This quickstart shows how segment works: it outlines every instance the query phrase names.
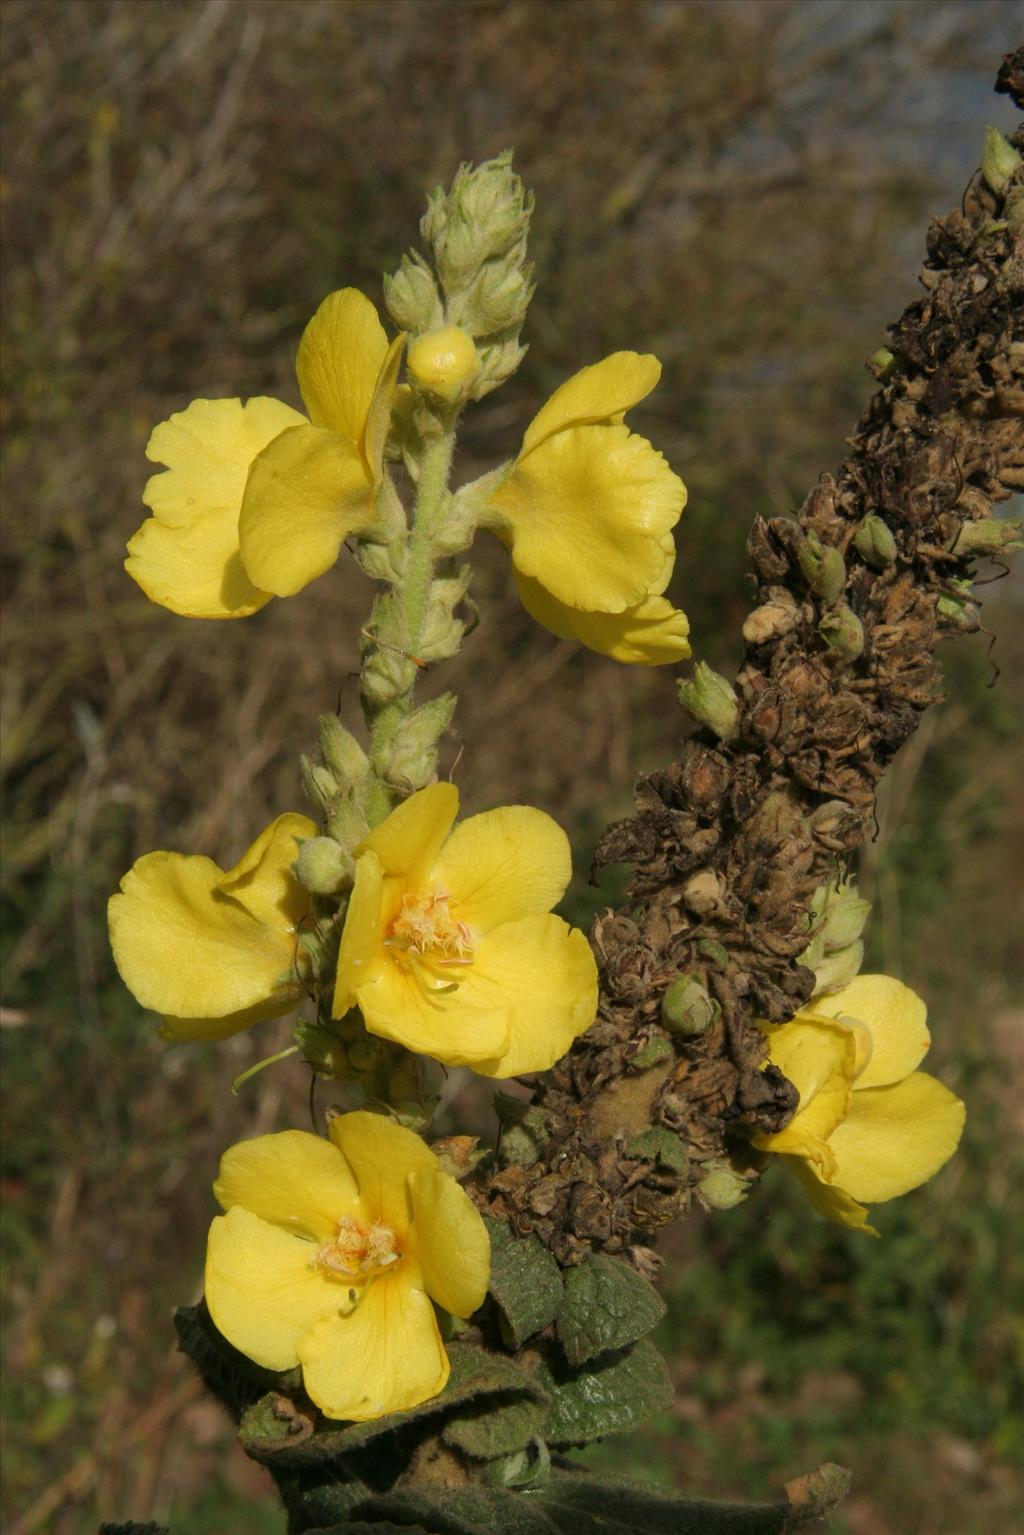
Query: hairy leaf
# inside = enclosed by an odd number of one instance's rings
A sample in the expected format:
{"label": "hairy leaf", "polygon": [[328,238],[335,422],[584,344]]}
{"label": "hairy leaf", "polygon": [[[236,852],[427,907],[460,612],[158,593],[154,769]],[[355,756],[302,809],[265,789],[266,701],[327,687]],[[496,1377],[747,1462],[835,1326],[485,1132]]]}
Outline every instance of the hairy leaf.
{"label": "hairy leaf", "polygon": [[551,1255],[533,1235],[523,1238],[515,1238],[506,1222],[487,1219],[486,1223],[491,1241],[491,1269],[489,1289],[503,1312],[516,1347],[554,1320],[561,1306],[563,1294],[560,1270]]}
{"label": "hairy leaf", "polygon": [[544,1352],[536,1377],[552,1399],[543,1435],[554,1448],[585,1444],[606,1434],[631,1429],[671,1403],[672,1388],[663,1359],[654,1346],[645,1339],[579,1367],[568,1366],[554,1350]]}
{"label": "hairy leaf", "polygon": [[780,1505],[742,1505],[682,1497],[650,1489],[641,1483],[555,1470],[544,1488],[521,1496],[538,1501],[560,1535],[782,1535],[786,1528],[785,1509]]}
{"label": "hairy leaf", "polygon": [[646,1335],[665,1314],[665,1304],[649,1282],[622,1260],[603,1255],[595,1255],[566,1273],[564,1302],[558,1318],[557,1331],[567,1359],[571,1365],[581,1364],[605,1352],[623,1347]]}
{"label": "hairy leaf", "polygon": [[458,1414],[446,1423],[442,1436],[446,1442],[477,1459],[489,1460],[521,1450],[528,1442],[542,1434],[547,1408],[543,1401],[527,1397],[516,1399],[502,1397],[491,1401],[481,1399],[471,1402],[466,1412]]}

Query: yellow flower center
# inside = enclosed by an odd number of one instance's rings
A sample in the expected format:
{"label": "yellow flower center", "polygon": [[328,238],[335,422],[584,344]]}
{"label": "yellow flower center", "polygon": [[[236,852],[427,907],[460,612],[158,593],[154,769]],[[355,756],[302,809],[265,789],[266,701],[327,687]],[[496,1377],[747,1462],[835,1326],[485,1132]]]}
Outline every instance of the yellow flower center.
{"label": "yellow flower center", "polygon": [[397,1233],[389,1226],[379,1221],[367,1225],[352,1216],[344,1216],[339,1222],[337,1234],[333,1240],[322,1244],[312,1262],[313,1267],[324,1270],[329,1277],[366,1280],[401,1258],[401,1250]]}
{"label": "yellow flower center", "polygon": [[434,991],[450,991],[458,985],[452,970],[472,965],[474,957],[474,936],[470,928],[454,915],[452,897],[442,888],[420,896],[405,895],[399,912],[391,925],[384,941],[396,958],[410,965],[423,988]]}

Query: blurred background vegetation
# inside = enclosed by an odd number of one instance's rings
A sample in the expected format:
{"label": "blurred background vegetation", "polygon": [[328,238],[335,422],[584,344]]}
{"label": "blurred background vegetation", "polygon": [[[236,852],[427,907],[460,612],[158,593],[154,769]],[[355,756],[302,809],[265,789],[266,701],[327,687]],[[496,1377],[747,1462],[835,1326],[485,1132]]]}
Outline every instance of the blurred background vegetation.
{"label": "blurred background vegetation", "polygon": [[[140,522],[149,428],[195,396],[270,394],[298,403],[291,364],[300,330],[326,291],[352,283],[372,294],[414,236],[425,193],[459,163],[516,145],[518,170],[537,195],[531,350],[518,377],[467,421],[461,449],[466,477],[513,449],[525,421],[558,380],[617,347],[655,350],[666,366],[662,385],[637,419],[689,484],[674,595],[692,615],[698,654],[727,669],[747,601],[743,544],[752,515],[792,510],[821,470],[833,467],[871,386],[861,365],[911,298],[928,214],[951,207],[979,157],[984,123],[1014,120],[990,86],[1021,10],[999,0],[546,0],[8,0],[4,13],[5,221],[4,1031],[5,1530],[84,1535],[102,1518],[168,1518],[176,1535],[282,1531],[274,1500],[171,1344],[170,1308],[198,1295],[212,1176],[222,1147],[244,1135],[307,1122],[307,1081],[289,1065],[267,1070],[233,1100],[231,1077],[288,1040],[287,1022],[210,1049],[164,1047],[117,979],[103,937],[105,899],[133,858],[157,846],[206,853],[229,865],[271,815],[302,804],[294,760],[353,668],[370,591],[350,566],[240,624],[190,623],[149,605],[122,573],[123,543]],[[969,1101],[965,1150],[930,1188],[879,1212],[880,1243],[820,1225],[773,1175],[738,1212],[691,1220],[666,1240],[664,1343],[679,1390],[674,1408],[645,1437],[602,1446],[588,1457],[695,1492],[760,1496],[827,1456],[854,1468],[854,1492],[832,1525],[835,1535],[985,1535],[1017,1529],[1022,1337],[1010,1191],[1021,1158],[1024,1049],[1012,893],[1020,865],[1021,784],[1010,747],[1024,714],[1019,657],[1024,625],[1003,584],[989,587],[984,636],[949,649],[949,698],[908,748],[887,785],[860,879],[876,905],[870,965],[902,976],[930,1001],[934,1069]],[[481,545],[474,591],[484,620],[458,662],[460,787],[470,811],[523,797],[571,828],[581,880],[570,911],[580,921],[616,895],[583,883],[596,832],[628,808],[632,775],[672,757],[682,730],[670,674],[629,672],[534,628],[515,602],[506,562]],[[460,1115],[480,1105],[454,1078]]]}

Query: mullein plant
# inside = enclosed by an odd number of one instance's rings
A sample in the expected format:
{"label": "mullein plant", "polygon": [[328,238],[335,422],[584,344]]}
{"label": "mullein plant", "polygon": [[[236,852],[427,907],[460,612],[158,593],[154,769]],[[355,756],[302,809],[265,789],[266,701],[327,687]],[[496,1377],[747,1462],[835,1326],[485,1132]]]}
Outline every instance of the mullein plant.
{"label": "mullein plant", "polygon": [[[438,751],[457,704],[449,691],[418,700],[417,684],[460,649],[468,628],[469,549],[482,529],[506,548],[522,605],[543,626],[625,665],[670,665],[690,658],[688,621],[666,596],[686,489],[661,454],[625,418],[659,383],[657,359],[625,350],[586,366],[561,385],[527,425],[516,457],[455,490],[450,478],[459,419],[515,373],[533,285],[526,250],[532,204],[504,154],[433,193],[421,225],[422,243],[383,284],[392,335],[366,296],[346,287],[322,301],[299,342],[295,371],[304,412],[271,398],[196,400],[153,430],[146,454],[158,467],[143,492],[150,515],[128,543],[127,572],[151,600],[184,617],[246,620],[273,599],[295,597],[346,553],[379,588],[362,631],[360,697],[365,728],[357,737],[332,714],[319,719],[319,759],[300,763],[310,813],[281,812],[226,872],[205,855],[153,852],[137,860],[109,904],[110,941],[123,980],[171,1041],[215,1041],[303,1008],[290,1052],[364,1104],[329,1113],[325,1136],[295,1129],[238,1143],[223,1154],[205,1269],[205,1307],[181,1314],[181,1339],[213,1388],[240,1416],[245,1447],[278,1468],[294,1531],[390,1517],[381,1488],[413,1487],[403,1517],[436,1528],[416,1486],[476,1486],[475,1527],[503,1528],[498,1492],[568,1483],[549,1455],[637,1421],[668,1403],[667,1377],[646,1335],[663,1309],[647,1278],[623,1258],[599,1254],[563,1269],[523,1224],[487,1218],[472,1175],[483,1154],[467,1136],[431,1137],[438,1063],[501,1079],[549,1070],[596,1021],[599,973],[588,937],[552,913],[572,877],[568,837],[549,815],[522,804],[460,817],[457,785],[438,777]],[[957,1146],[963,1105],[917,1067],[928,1045],[923,1004],[899,981],[858,975],[866,907],[850,885],[821,887],[811,908],[804,964],[816,974],[815,997],[788,1022],[764,1023],[764,1064],[794,1085],[789,1125],[750,1138],[748,1163],[783,1158],[825,1215],[867,1232],[867,1209],[930,1178]],[[680,694],[685,707],[723,742],[736,732],[737,702],[729,685],[702,663]],[[661,1020],[668,1035],[696,1036],[714,1027],[719,1007],[702,984],[682,978],[665,994]],[[505,1161],[536,1159],[532,1111],[499,1093]],[[706,1203],[734,1204],[740,1180],[722,1166],[704,1178]],[[415,1424],[419,1474],[393,1436]],[[280,1448],[290,1434],[306,1446],[297,1462]],[[749,1529],[780,1528],[774,1508]],[[670,1517],[647,1502],[636,1521]]]}

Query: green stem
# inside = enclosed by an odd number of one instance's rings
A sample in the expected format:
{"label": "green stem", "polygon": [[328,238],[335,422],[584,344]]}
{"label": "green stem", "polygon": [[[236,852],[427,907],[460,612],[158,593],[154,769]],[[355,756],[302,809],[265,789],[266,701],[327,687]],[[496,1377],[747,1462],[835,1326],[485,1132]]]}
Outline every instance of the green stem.
{"label": "green stem", "polygon": [[371,730],[370,757],[376,779],[369,787],[367,811],[373,825],[391,810],[393,795],[381,778],[391,744],[400,725],[411,714],[416,678],[416,652],[427,614],[435,563],[434,544],[438,515],[445,502],[455,437],[454,420],[423,451],[412,528],[407,536],[404,568],[401,578],[375,606],[372,624],[373,643],[364,660],[364,667],[377,651],[389,652],[410,666],[409,686],[382,704],[364,697],[364,707]]}

